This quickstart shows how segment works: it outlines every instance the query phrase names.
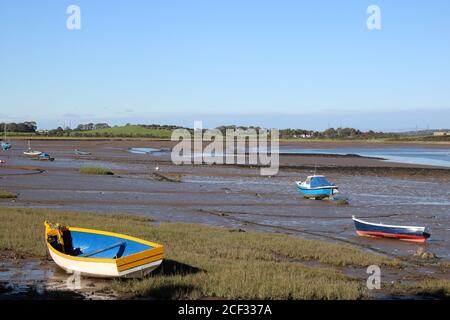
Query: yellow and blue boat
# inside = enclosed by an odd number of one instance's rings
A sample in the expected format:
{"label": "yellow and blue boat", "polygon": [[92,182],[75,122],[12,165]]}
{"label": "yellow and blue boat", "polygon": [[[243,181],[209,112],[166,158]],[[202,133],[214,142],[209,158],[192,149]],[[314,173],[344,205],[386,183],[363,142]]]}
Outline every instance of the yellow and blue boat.
{"label": "yellow and blue boat", "polygon": [[62,226],[58,224],[52,224],[46,221],[45,223],[45,237],[48,250],[51,257],[58,266],[70,273],[78,273],[85,276],[108,278],[122,277],[127,278],[143,277],[158,267],[162,262],[164,253],[164,249],[162,245],[126,235],[104,231],[66,226]]}

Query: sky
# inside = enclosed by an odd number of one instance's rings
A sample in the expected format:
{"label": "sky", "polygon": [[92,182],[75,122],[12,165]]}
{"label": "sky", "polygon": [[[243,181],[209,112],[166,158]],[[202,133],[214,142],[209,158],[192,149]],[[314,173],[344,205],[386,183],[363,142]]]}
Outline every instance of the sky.
{"label": "sky", "polygon": [[[0,121],[37,121],[39,130],[90,122],[107,122],[111,124],[172,124],[192,127],[194,120],[202,120],[205,127],[233,124],[240,125],[257,125],[270,128],[300,128],[320,130],[338,126],[390,131],[450,127],[450,0],[337,1],[265,0],[114,0],[50,0],[44,1],[0,0]],[[381,30],[367,29],[367,6],[377,4],[381,13]],[[79,5],[81,30],[67,29],[67,7],[72,4]]]}

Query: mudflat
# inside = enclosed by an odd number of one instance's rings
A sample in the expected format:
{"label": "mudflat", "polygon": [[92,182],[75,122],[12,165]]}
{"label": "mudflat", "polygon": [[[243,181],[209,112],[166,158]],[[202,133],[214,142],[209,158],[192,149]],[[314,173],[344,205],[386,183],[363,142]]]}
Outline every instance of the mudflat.
{"label": "mudflat", "polygon": [[[446,226],[450,225],[450,169],[442,167],[388,162],[379,159],[346,155],[335,156],[327,154],[280,155],[280,172],[274,177],[261,177],[257,166],[218,165],[175,165],[171,162],[169,153],[149,154],[137,154],[130,152],[129,148],[172,148],[175,142],[168,141],[109,140],[33,140],[33,149],[50,153],[56,160],[52,162],[36,160],[21,154],[27,147],[27,140],[13,140],[13,149],[0,155],[7,162],[0,165],[0,176],[1,188],[17,194],[16,199],[0,199],[0,205],[10,207],[48,208],[105,213],[120,213],[143,214],[156,221],[199,223],[215,226],[258,230],[291,234],[301,237],[351,244],[366,249],[385,253],[397,257],[410,257],[418,246],[398,241],[361,238],[356,236],[351,219],[352,215],[372,221],[392,224],[425,225],[432,228],[432,236],[426,248],[444,260],[450,260],[450,236]],[[319,201],[303,199],[297,192],[295,181],[303,179],[314,172],[316,166],[318,173],[326,174],[328,178],[339,186],[340,196],[349,199],[350,205],[340,206],[334,201]],[[112,171],[115,175],[97,175],[83,174],[78,170],[85,167],[101,167]],[[328,142],[300,142],[294,145],[312,148],[336,147]],[[75,155],[74,149],[91,152],[91,155]],[[437,144],[422,144],[423,148],[435,148]],[[365,143],[368,148],[378,144]]]}

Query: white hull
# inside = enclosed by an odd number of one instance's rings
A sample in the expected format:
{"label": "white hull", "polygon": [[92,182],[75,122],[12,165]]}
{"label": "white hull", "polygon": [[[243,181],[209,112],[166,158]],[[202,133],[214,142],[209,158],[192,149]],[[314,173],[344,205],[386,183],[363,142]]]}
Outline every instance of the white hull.
{"label": "white hull", "polygon": [[84,276],[92,277],[111,278],[121,277],[128,278],[134,278],[143,277],[158,267],[162,263],[162,259],[146,264],[122,271],[119,271],[115,262],[101,262],[79,261],[65,258],[55,253],[49,249],[49,252],[52,258],[57,265],[69,273],[77,272]]}
{"label": "white hull", "polygon": [[42,152],[36,151],[26,151],[24,152],[23,153],[23,154],[33,156],[37,156],[41,154],[42,154]]}

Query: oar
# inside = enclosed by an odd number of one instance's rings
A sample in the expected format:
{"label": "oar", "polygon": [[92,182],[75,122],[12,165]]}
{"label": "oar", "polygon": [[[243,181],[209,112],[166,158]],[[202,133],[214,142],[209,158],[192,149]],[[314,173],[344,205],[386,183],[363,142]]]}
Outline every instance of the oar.
{"label": "oar", "polygon": [[89,257],[97,254],[114,248],[117,247],[125,246],[127,244],[124,242],[120,242],[109,246],[91,251],[83,254],[79,255],[79,257]]}

